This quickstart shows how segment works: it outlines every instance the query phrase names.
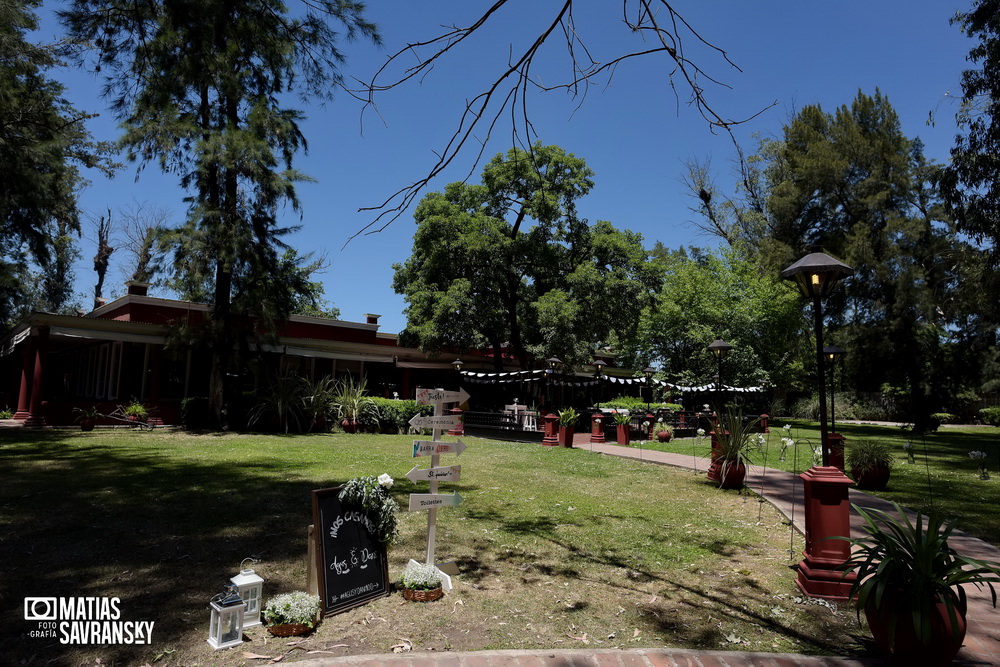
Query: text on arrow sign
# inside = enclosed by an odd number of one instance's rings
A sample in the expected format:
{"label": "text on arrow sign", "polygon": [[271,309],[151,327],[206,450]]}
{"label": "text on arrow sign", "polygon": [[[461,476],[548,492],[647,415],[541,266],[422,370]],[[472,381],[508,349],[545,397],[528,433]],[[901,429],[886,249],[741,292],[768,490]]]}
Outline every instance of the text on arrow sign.
{"label": "text on arrow sign", "polygon": [[459,455],[466,449],[465,445],[460,439],[454,442],[434,441],[424,441],[418,440],[413,442],[413,457],[430,456],[435,454],[448,453],[454,452]]}

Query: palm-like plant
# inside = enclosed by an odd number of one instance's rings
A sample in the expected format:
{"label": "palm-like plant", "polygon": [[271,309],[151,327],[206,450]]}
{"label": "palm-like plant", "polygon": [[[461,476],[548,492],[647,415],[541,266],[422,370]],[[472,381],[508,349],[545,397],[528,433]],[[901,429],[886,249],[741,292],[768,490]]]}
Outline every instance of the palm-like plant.
{"label": "palm-like plant", "polygon": [[[888,624],[887,650],[894,652],[905,649],[917,655],[935,650],[939,641],[932,639],[932,628],[939,604],[943,606],[951,627],[957,627],[960,616],[964,619],[966,600],[963,583],[989,587],[994,608],[998,599],[993,583],[1000,583],[1000,564],[979,560],[961,555],[947,544],[954,527],[933,511],[926,518],[918,512],[914,522],[894,503],[897,518],[884,511],[853,506],[864,521],[866,536],[859,538],[835,537],[852,542],[853,554],[841,567],[858,575],[849,594],[856,599],[858,613],[864,610],[871,626],[874,620],[883,620]],[[896,637],[902,627],[913,629],[917,645],[897,646]],[[960,637],[954,651],[962,644]]]}
{"label": "palm-like plant", "polygon": [[338,419],[344,420],[355,425],[361,423],[368,418],[377,419],[380,412],[376,404],[366,393],[366,380],[355,381],[352,376],[348,376],[338,382],[332,398],[332,403]]}

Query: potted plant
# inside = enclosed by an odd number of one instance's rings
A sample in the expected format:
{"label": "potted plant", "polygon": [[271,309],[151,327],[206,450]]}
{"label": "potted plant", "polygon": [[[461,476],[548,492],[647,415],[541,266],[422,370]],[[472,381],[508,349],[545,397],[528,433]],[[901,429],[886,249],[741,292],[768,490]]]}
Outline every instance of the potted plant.
{"label": "potted plant", "polygon": [[319,597],[302,591],[281,594],[269,599],[264,608],[264,618],[269,632],[275,636],[288,636],[305,634],[315,627],[321,612],[321,602]]}
{"label": "potted plant", "polygon": [[129,404],[124,409],[124,413],[131,422],[142,422],[146,421],[148,414],[147,408],[137,399],[133,398]]}
{"label": "potted plant", "polygon": [[872,490],[882,490],[886,488],[894,461],[890,448],[887,444],[872,440],[859,440],[848,448],[846,460],[846,466],[859,489]]}
{"label": "potted plant", "polygon": [[894,502],[897,517],[883,511],[852,506],[864,521],[865,536],[858,538],[836,537],[852,542],[852,556],[841,567],[856,574],[850,596],[854,600],[858,615],[864,612],[876,644],[900,664],[941,665],[948,664],[961,647],[965,633],[966,595],[961,585],[970,583],[980,587],[989,586],[995,608],[997,599],[993,583],[1000,583],[1000,563],[981,561],[960,555],[947,544],[953,528],[935,512],[925,517],[918,513],[914,522]]}
{"label": "potted plant", "polygon": [[436,600],[443,596],[441,572],[432,564],[425,564],[410,560],[404,569],[401,576],[401,585],[404,598],[411,601],[424,602]]}
{"label": "potted plant", "polygon": [[760,418],[746,419],[740,411],[726,410],[717,412],[718,416],[713,438],[713,458],[708,471],[708,478],[713,481],[719,483],[720,487],[725,489],[742,488],[746,474],[746,467],[751,463],[750,454],[751,435]]}
{"label": "potted plant", "polygon": [[336,386],[335,381],[328,375],[312,381],[304,377],[300,379],[302,387],[302,402],[304,410],[309,419],[309,429],[316,431],[327,431],[327,418],[332,411]]}
{"label": "potted plant", "polygon": [[560,429],[559,435],[560,443],[565,447],[572,447],[575,433],[575,428],[580,415],[574,408],[568,408],[558,412]]}
{"label": "potted plant", "polygon": [[336,414],[344,431],[348,433],[356,433],[364,421],[377,420],[379,413],[377,406],[370,396],[366,396],[366,380],[358,382],[349,376],[338,383],[332,399],[332,403]]}
{"label": "potted plant", "polygon": [[88,432],[93,431],[97,418],[102,415],[98,410],[96,404],[88,408],[82,407],[74,407],[73,412],[77,414],[76,420],[80,425],[81,431]]}
{"label": "potted plant", "polygon": [[613,419],[616,426],[616,442],[620,445],[628,445],[630,441],[630,427],[631,417],[629,413],[625,412],[615,411],[613,414]]}
{"label": "potted plant", "polygon": [[375,536],[381,543],[390,544],[398,537],[398,505],[388,492],[394,481],[387,473],[377,477],[371,476],[356,477],[348,481],[338,495],[339,500],[345,505],[352,505],[359,508],[371,521],[375,527]]}
{"label": "potted plant", "polygon": [[672,427],[665,423],[662,418],[657,420],[656,427],[656,434],[659,442],[669,442],[672,438],[673,431]]}

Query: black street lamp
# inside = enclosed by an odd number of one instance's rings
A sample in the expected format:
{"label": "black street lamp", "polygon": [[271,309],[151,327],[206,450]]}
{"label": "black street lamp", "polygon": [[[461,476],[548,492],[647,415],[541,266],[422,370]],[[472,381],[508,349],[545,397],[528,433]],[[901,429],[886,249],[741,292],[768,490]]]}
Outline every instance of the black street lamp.
{"label": "black street lamp", "polygon": [[[546,382],[546,387],[547,399],[550,404],[552,400],[550,384],[557,368],[559,366],[563,363],[559,358],[553,356],[546,360],[547,368],[545,372]],[[551,411],[551,405],[549,407]]]}
{"label": "black street lamp", "polygon": [[734,347],[721,339],[716,339],[706,347],[716,357],[717,363],[717,390],[721,392],[723,384],[722,379],[722,360],[729,352]]}
{"label": "black street lamp", "polygon": [[603,359],[596,359],[591,365],[596,369],[594,377],[597,381],[597,402],[596,407],[600,409],[600,404],[602,396],[602,390],[603,388],[601,382],[606,376],[603,369],[608,365]]}
{"label": "black street lamp", "polygon": [[795,282],[803,296],[812,299],[813,304],[819,396],[822,459],[823,467],[829,466],[829,451],[825,388],[825,361],[823,339],[822,299],[830,294],[840,279],[853,275],[854,271],[851,267],[822,252],[812,252],[779,273],[782,278]]}
{"label": "black street lamp", "polygon": [[647,413],[649,413],[652,395],[651,379],[656,370],[650,366],[648,366],[642,370],[645,377],[645,382],[647,389],[649,393],[647,397]]}
{"label": "black street lamp", "polygon": [[837,346],[824,346],[823,352],[830,364],[830,392],[831,390],[830,402],[831,416],[830,414],[831,428],[831,433],[836,433],[835,418],[835,375],[836,367],[835,363],[838,358],[843,356],[846,352],[844,349]]}

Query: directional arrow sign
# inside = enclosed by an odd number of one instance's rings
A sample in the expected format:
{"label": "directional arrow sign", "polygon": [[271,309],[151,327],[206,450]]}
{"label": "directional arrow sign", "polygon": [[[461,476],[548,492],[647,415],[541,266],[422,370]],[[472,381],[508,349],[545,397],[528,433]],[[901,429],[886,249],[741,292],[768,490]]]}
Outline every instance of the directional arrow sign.
{"label": "directional arrow sign", "polygon": [[454,507],[461,503],[462,497],[456,492],[452,494],[410,494],[409,499],[409,512],[427,510],[443,507]]}
{"label": "directional arrow sign", "polygon": [[461,423],[461,419],[460,415],[437,415],[433,416],[415,415],[408,423],[415,428],[444,428],[453,429],[458,427]]}
{"label": "directional arrow sign", "polygon": [[458,391],[447,391],[440,389],[417,388],[416,395],[416,403],[421,404],[458,403],[465,403],[471,396],[462,388]]}
{"label": "directional arrow sign", "polygon": [[439,467],[435,467],[424,469],[415,466],[406,474],[407,478],[414,482],[423,481],[460,481],[461,466],[455,465],[456,466]]}
{"label": "directional arrow sign", "polygon": [[460,440],[454,442],[434,441],[422,441],[418,440],[413,442],[413,457],[428,456],[444,453],[455,453],[460,455],[466,448],[465,444]]}

